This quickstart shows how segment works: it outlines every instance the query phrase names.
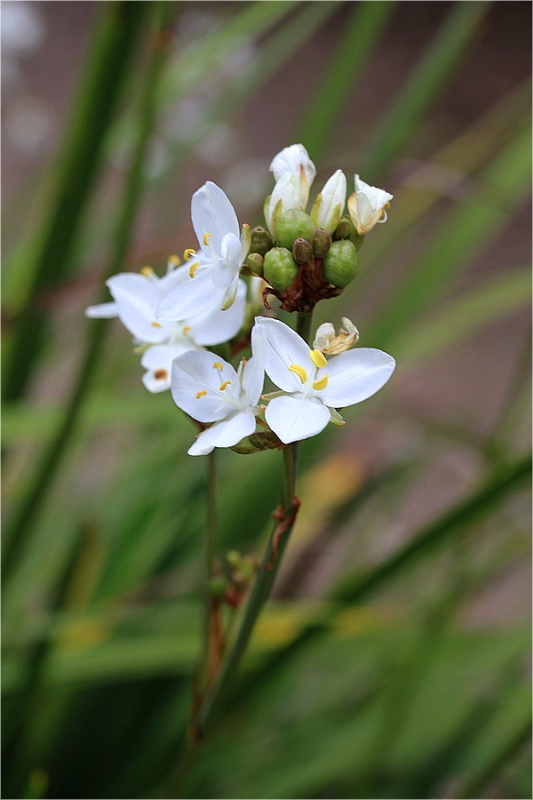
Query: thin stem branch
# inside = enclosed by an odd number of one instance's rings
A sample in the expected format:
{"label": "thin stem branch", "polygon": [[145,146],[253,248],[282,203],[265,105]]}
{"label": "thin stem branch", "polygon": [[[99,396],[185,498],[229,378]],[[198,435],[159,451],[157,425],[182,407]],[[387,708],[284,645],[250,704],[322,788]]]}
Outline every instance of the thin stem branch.
{"label": "thin stem branch", "polygon": [[[171,776],[166,787],[166,796],[174,797],[182,781],[186,779],[198,748],[198,744],[204,737],[208,728],[215,720],[226,699],[250,640],[256,622],[269,597],[281,564],[283,554],[288,543],[295,519],[295,491],[297,472],[298,444],[293,444],[283,450],[283,510],[286,522],[283,527],[283,536],[278,536],[279,525],[275,525],[265,550],[257,576],[249,597],[245,605],[242,618],[236,635],[227,650],[213,684],[200,704],[193,722],[194,740],[188,742],[175,771]],[[296,328],[299,334],[308,341],[311,327],[311,314],[298,314]]]}

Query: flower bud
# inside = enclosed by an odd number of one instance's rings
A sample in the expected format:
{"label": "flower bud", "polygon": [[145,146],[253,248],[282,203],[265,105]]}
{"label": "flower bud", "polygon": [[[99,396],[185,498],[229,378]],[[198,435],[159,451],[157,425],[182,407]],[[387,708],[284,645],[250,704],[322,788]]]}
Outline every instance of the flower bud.
{"label": "flower bud", "polygon": [[211,579],[209,584],[209,588],[211,596],[216,597],[222,597],[225,592],[227,587],[227,583],[225,579],[220,576],[216,576]]}
{"label": "flower bud", "polygon": [[313,249],[310,243],[306,240],[302,238],[297,238],[294,242],[292,249],[293,258],[297,264],[305,264],[313,257]]}
{"label": "flower bud", "polygon": [[332,240],[331,234],[327,231],[321,228],[315,230],[312,241],[314,255],[318,258],[324,258],[326,254],[331,246]]}
{"label": "flower bud", "polygon": [[325,279],[330,283],[339,288],[344,288],[355,278],[358,272],[358,255],[355,245],[347,239],[343,239],[332,243],[330,248],[323,261],[322,268]]}
{"label": "flower bud", "polygon": [[256,252],[253,252],[248,255],[246,259],[245,264],[249,269],[251,273],[256,276],[261,277],[263,273],[263,256]]}
{"label": "flower bud", "polygon": [[256,253],[262,256],[274,245],[270,234],[266,228],[258,226],[251,230],[251,240],[250,253]]}
{"label": "flower bud", "polygon": [[275,290],[282,291],[286,290],[294,281],[298,272],[298,268],[289,250],[281,247],[272,248],[265,256],[264,263],[264,276]]}
{"label": "flower bud", "polygon": [[317,197],[311,212],[311,216],[317,227],[321,227],[331,232],[335,230],[344,210],[346,193],[346,178],[344,174],[341,170],[337,170],[326,183]]}
{"label": "flower bud", "polygon": [[296,208],[292,208],[284,212],[278,219],[276,229],[276,236],[280,244],[287,249],[291,249],[296,238],[301,238],[311,241],[315,228],[315,226],[310,216],[301,210]]}
{"label": "flower bud", "polygon": [[334,240],[348,239],[350,235],[352,229],[355,230],[352,225],[349,218],[343,217],[339,222],[333,234]]}

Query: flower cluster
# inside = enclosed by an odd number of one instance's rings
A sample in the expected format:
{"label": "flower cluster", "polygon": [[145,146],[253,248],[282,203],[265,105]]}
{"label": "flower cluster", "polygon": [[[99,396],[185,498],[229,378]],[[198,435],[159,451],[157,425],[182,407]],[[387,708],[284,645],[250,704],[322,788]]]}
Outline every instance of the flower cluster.
{"label": "flower cluster", "polygon": [[[337,409],[356,404],[373,395],[387,382],[395,367],[393,358],[377,349],[354,347],[360,336],[352,322],[344,318],[338,333],[330,322],[320,326],[311,347],[290,327],[271,316],[260,316],[256,285],[261,282],[263,303],[269,311],[268,294],[277,297],[282,309],[308,315],[319,300],[339,294],[355,277],[358,270],[358,253],[365,234],[385,219],[392,195],[355,178],[355,191],[348,200],[348,213],[345,217],[347,181],[341,170],[335,172],[317,195],[309,215],[306,210],[316,170],[304,147],[300,143],[283,149],[269,166],[277,183],[264,205],[266,227],[240,226],[233,206],[221,188],[209,181],[192,196],[191,215],[198,246],[184,250],[184,264],[175,255],[169,259],[166,275],[159,278],[149,266],[136,273],[120,273],[106,282],[114,302],[89,307],[85,313],[91,317],[118,317],[133,337],[144,371],[143,384],[153,394],[170,388],[175,404],[198,423],[202,430],[188,452],[192,455],[205,455],[217,447],[235,447],[239,453],[285,445],[319,434],[329,423],[345,424]],[[242,358],[237,368],[209,348],[226,344],[228,357],[239,349],[251,345],[251,358]],[[265,374],[277,389],[264,395]],[[243,439],[251,442],[249,451],[243,446]]]}

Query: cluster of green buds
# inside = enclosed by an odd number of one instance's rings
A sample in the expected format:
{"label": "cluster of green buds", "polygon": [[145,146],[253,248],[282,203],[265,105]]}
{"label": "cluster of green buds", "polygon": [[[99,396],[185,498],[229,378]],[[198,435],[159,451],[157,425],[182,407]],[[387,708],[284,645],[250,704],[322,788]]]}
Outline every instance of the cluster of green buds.
{"label": "cluster of green buds", "polygon": [[337,170],[326,183],[316,198],[309,214],[305,211],[316,170],[304,147],[298,143],[287,148],[277,155],[270,167],[277,181],[272,194],[267,197],[264,207],[266,225],[254,228],[251,233],[251,247],[245,263],[245,271],[262,278],[268,285],[264,292],[265,306],[269,294],[276,296],[281,302],[281,308],[288,311],[310,311],[319,300],[338,295],[356,278],[359,268],[358,252],[363,243],[365,233],[377,223],[386,220],[385,210],[393,196],[384,191],[372,187],[355,177],[355,190],[348,202],[349,215],[344,215],[346,200],[346,178],[341,170]]}

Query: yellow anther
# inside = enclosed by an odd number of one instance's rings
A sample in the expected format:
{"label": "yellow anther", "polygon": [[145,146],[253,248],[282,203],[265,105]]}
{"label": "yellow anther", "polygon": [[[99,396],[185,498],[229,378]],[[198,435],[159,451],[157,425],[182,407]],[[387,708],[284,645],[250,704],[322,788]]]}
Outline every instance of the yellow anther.
{"label": "yellow anther", "polygon": [[191,329],[191,326],[184,326],[182,330],[182,334],[185,336],[187,336]]}
{"label": "yellow anther", "polygon": [[220,362],[214,362],[213,367],[213,369],[223,370],[223,364]]}
{"label": "yellow anther", "polygon": [[202,397],[207,395],[207,392],[208,391],[204,390],[196,393],[196,399],[200,399]]}
{"label": "yellow anther", "polygon": [[212,236],[212,234],[210,233],[205,233],[203,236],[203,243],[206,247],[207,246],[209,245],[209,241]]}
{"label": "yellow anther", "polygon": [[220,391],[224,391],[228,385],[229,385],[233,382],[231,380],[227,380],[222,383],[219,388]]}
{"label": "yellow anther", "polygon": [[196,253],[196,249],[189,248],[184,250],[183,257],[185,261],[188,261]]}
{"label": "yellow anther", "polygon": [[312,349],[314,350],[310,350],[310,358],[317,368],[322,368],[327,365],[327,361],[325,357],[321,351],[317,349]]}
{"label": "yellow anther", "polygon": [[322,378],[313,382],[313,389],[317,390],[321,390],[323,389],[327,386],[328,382],[328,376],[326,373]]}
{"label": "yellow anther", "polygon": [[162,326],[159,322],[155,321],[154,320],[151,324],[152,327],[157,328],[161,328]]}
{"label": "yellow anther", "polygon": [[190,266],[189,273],[190,277],[193,278],[197,269],[199,265],[199,262],[195,262]]}
{"label": "yellow anther", "polygon": [[168,373],[166,369],[160,368],[161,369],[157,369],[154,373],[154,378],[157,380],[166,380],[168,377]]}
{"label": "yellow anther", "polygon": [[301,365],[293,364],[288,367],[288,370],[294,372],[300,379],[302,384],[305,384],[307,380],[307,374],[305,370]]}
{"label": "yellow anther", "polygon": [[155,275],[154,269],[148,266],[144,266],[140,271],[143,276],[149,278]]}
{"label": "yellow anther", "polygon": [[172,266],[176,267],[180,266],[181,262],[181,259],[176,255],[174,254],[170,256],[168,260],[171,265],[172,263]]}

